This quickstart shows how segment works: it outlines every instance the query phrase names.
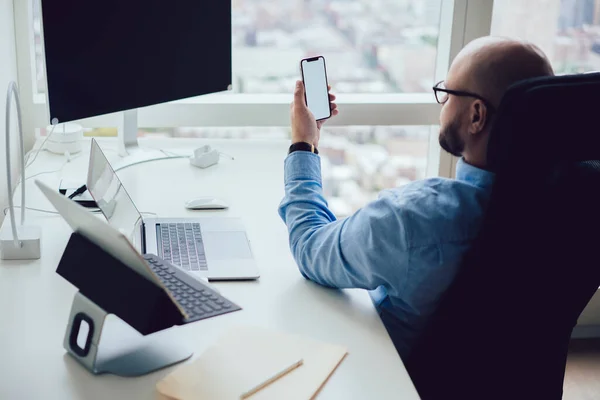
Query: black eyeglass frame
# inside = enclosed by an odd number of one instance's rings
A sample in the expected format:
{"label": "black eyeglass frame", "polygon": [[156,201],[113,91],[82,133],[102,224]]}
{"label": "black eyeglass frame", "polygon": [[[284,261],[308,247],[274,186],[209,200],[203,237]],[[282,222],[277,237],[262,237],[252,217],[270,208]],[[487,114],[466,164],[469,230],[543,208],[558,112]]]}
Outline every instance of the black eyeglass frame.
{"label": "black eyeglass frame", "polygon": [[444,79],[432,87],[436,100],[439,104],[443,104],[448,100],[446,99],[443,103],[438,97],[438,92],[442,92],[447,94],[464,97],[472,97],[482,101],[492,112],[495,108],[490,101],[479,95],[471,92],[465,91],[453,90],[439,87],[444,81]]}

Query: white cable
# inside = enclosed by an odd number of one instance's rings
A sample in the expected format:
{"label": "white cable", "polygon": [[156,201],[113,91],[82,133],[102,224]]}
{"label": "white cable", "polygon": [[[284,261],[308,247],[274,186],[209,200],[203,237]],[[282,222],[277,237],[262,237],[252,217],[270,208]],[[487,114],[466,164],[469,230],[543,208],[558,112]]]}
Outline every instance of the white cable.
{"label": "white cable", "polygon": [[[163,154],[167,155],[171,155],[184,158],[191,157],[189,156],[183,156],[180,154],[174,153],[171,151],[164,150],[160,150]],[[236,159],[231,155],[228,154],[221,151],[219,151],[219,156],[226,156],[231,159],[234,160]]]}
{"label": "white cable", "polygon": [[56,170],[49,171],[45,171],[34,174],[25,178],[25,181],[29,180],[35,177],[46,174],[56,173],[62,171],[68,162],[65,162],[62,166],[62,167]]}
{"label": "white cable", "polygon": [[[14,205],[13,198],[11,165],[10,152],[10,126],[11,104],[11,95],[14,95],[17,108],[18,129],[20,140],[20,163],[22,180],[24,180],[25,172],[24,149],[24,144],[22,130],[21,107],[16,83],[11,81],[8,87],[6,99],[6,114],[5,125],[6,147],[7,179],[9,207],[11,211],[10,217],[14,243],[17,248],[22,247],[22,243],[18,238],[17,228],[14,213]],[[21,212],[21,225],[24,225],[25,213],[25,185],[22,185]]]}
{"label": "white cable", "polygon": [[175,159],[188,158],[188,156],[182,156],[178,155],[176,156],[170,156],[158,158],[149,159],[140,161],[130,164],[125,165],[121,167],[115,169],[114,171],[117,172],[130,167],[137,165],[155,161],[171,159]]}
{"label": "white cable", "polygon": [[[24,209],[41,212],[51,214],[59,214],[58,212],[47,210],[40,209],[27,207],[22,208]],[[10,208],[9,207],[5,207],[3,211],[4,215],[6,215],[6,211]],[[20,206],[16,206],[16,208],[21,208]]]}
{"label": "white cable", "polygon": [[228,157],[232,160],[235,160],[234,157],[226,153],[219,151],[220,156],[221,155],[224,155]]}
{"label": "white cable", "polygon": [[[39,212],[58,215],[61,213],[54,211],[48,210],[30,207],[25,207],[26,210],[36,211]],[[102,212],[98,209],[96,210],[90,210],[91,213],[98,213]],[[6,211],[9,210],[9,207],[5,207],[2,214],[6,215]],[[15,208],[21,208],[20,206],[16,206]],[[152,213],[148,213],[151,214],[157,215],[153,213]]]}
{"label": "white cable", "polygon": [[29,161],[29,157],[31,153],[28,154],[27,163],[27,167],[29,167],[33,164],[44,147],[44,146],[49,139],[53,134],[57,125],[56,121],[54,119],[52,126],[52,128],[50,132],[37,150],[33,158],[30,163]]}
{"label": "white cable", "polygon": [[[190,157],[177,154],[176,153],[164,150],[160,150],[163,154],[168,155],[178,156],[183,157]],[[225,156],[231,159],[231,160],[235,160],[236,159],[232,156],[228,154],[221,151],[218,151],[219,155],[221,156]]]}
{"label": "white cable", "polygon": [[[49,171],[43,171],[26,177],[24,181],[27,181],[33,178],[41,175],[54,173],[61,172],[68,163],[73,160],[81,156],[81,154],[79,154],[69,160],[64,162],[62,166],[58,169]],[[21,180],[21,178],[20,176],[16,186],[14,190],[16,191],[20,185],[24,183]]]}

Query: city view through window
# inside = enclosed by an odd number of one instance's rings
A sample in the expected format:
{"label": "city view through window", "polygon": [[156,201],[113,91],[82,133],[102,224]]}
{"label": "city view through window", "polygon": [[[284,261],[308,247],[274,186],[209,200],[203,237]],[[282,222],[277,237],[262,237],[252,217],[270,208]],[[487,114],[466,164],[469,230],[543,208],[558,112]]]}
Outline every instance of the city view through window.
{"label": "city view through window", "polygon": [[[326,60],[329,78],[337,93],[421,92],[430,90],[434,72],[441,0],[232,0],[232,18],[234,91],[238,93],[289,93],[300,73],[299,63],[302,58],[322,54]],[[33,0],[35,45],[38,86],[38,91],[45,91],[43,60],[42,56],[39,0]],[[148,54],[148,60],[140,60],[141,64],[152,61],[153,54]]]}
{"label": "city view through window", "polygon": [[[299,59],[322,54],[326,60],[329,80],[335,93],[409,93],[430,91],[433,84],[438,41],[441,0],[232,0],[233,52],[233,92],[238,93],[291,93],[295,82],[300,76]],[[324,125],[320,148],[322,159],[325,191],[333,211],[339,216],[348,215],[376,196],[380,189],[394,187],[425,177],[429,136],[437,133],[437,128],[426,126],[332,127]],[[557,74],[586,72],[600,69],[600,0],[494,0],[491,34],[527,39],[540,46],[550,59]],[[142,129],[140,135],[163,135],[179,137],[289,138],[289,128],[223,128],[191,127],[164,129]],[[38,0],[34,0],[33,17],[35,60],[38,92],[45,92],[44,63],[42,55]],[[91,130],[90,135],[116,132],[112,130]]]}
{"label": "city view through window", "polygon": [[528,40],[540,47],[550,59],[556,74],[569,74],[600,70],[600,0],[495,0],[492,19],[491,34],[504,36],[517,37]]}

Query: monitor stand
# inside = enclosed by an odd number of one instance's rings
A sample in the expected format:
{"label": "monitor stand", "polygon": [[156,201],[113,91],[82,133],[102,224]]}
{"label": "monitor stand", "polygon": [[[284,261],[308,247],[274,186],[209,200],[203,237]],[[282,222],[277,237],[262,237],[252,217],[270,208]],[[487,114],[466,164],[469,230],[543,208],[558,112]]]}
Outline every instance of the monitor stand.
{"label": "monitor stand", "polygon": [[127,110],[123,112],[118,129],[118,142],[119,146],[118,150],[121,157],[125,157],[141,150],[138,145],[138,112],[136,108],[131,110]]}
{"label": "monitor stand", "polygon": [[130,165],[151,161],[172,158],[159,150],[150,148],[140,148],[138,142],[138,109],[123,111],[119,122],[118,131],[118,152],[122,159],[114,166],[118,169],[124,168]]}

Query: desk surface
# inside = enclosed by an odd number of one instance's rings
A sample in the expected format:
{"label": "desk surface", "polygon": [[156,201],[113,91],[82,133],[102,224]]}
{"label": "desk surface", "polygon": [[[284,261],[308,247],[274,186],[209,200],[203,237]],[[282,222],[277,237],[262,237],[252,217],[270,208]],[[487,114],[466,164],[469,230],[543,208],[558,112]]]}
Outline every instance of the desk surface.
{"label": "desk surface", "polygon": [[[231,282],[214,284],[224,295],[243,307],[242,311],[171,329],[168,333],[191,343],[196,358],[225,331],[238,325],[255,325],[296,334],[348,347],[349,353],[317,398],[326,399],[417,399],[418,395],[366,292],[359,290],[333,290],[324,288],[306,280],[301,276],[289,251],[286,228],[276,212],[283,195],[283,164],[288,142],[219,141],[176,139],[141,140],[142,147],[156,147],[181,154],[191,154],[193,149],[207,143],[236,158],[221,158],[221,163],[205,170],[192,167],[186,159],[155,161],[121,170],[119,175],[140,211],[157,213],[160,217],[199,216],[233,216],[243,218],[262,277],[257,282]],[[33,261],[0,261],[0,399],[39,399],[44,398],[71,399],[154,399],[156,382],[177,367],[172,367],[138,378],[122,378],[110,375],[93,376],[65,353],[62,343],[72,300],[76,289],[54,272],[71,232],[69,227],[59,216],[27,211],[28,222],[42,226],[42,259]],[[56,188],[62,177],[85,182],[90,142],[86,140],[83,153],[66,165],[64,157],[43,151],[26,175],[63,168],[60,172],[42,175],[37,178]],[[217,196],[228,202],[231,208],[225,211],[190,211],[183,208],[184,201],[199,196]],[[30,179],[27,183],[27,207],[54,210]],[[99,142],[104,149],[116,149],[116,140],[104,139]],[[120,160],[115,150],[105,152],[112,161]]]}

